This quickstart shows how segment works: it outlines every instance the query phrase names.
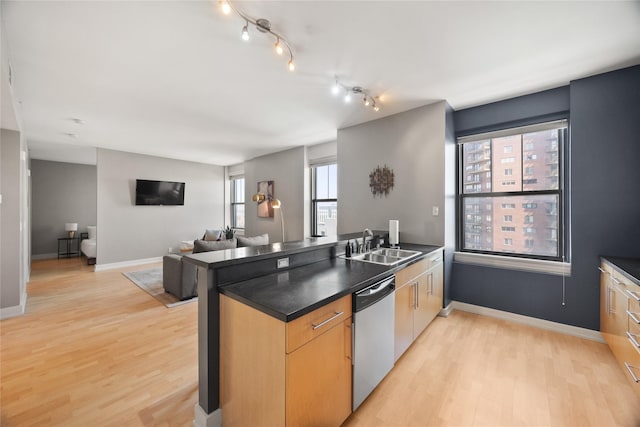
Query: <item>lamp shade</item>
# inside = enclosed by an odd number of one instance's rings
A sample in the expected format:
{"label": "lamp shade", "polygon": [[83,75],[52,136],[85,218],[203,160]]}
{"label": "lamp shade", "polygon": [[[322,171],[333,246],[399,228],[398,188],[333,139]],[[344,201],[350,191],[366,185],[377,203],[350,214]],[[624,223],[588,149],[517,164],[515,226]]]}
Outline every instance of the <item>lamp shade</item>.
{"label": "lamp shade", "polygon": [[65,223],[65,231],[77,231],[78,225],[77,223]]}

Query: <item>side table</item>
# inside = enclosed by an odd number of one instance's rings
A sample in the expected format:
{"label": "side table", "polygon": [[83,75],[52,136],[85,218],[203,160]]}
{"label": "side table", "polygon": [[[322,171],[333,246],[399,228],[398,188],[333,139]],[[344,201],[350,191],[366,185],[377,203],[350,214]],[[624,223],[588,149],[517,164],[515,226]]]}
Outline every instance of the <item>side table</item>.
{"label": "side table", "polygon": [[65,237],[61,238],[58,238],[58,260],[61,257],[79,257],[81,253],[80,248],[80,237]]}

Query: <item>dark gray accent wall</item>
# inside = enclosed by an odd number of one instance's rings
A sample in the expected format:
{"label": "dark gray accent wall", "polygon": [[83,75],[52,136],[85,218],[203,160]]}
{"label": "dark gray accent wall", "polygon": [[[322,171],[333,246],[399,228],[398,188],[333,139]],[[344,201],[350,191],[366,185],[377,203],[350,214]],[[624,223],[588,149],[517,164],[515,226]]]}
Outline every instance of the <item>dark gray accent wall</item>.
{"label": "dark gray accent wall", "polygon": [[454,263],[451,298],[455,300],[595,330],[599,330],[599,256],[603,254],[640,257],[640,191],[637,186],[640,180],[640,66],[637,66],[571,82],[569,90],[562,88],[457,112],[455,118],[457,133],[462,134],[466,129],[495,126],[503,116],[508,121],[525,121],[528,113],[539,117],[553,115],[565,109],[566,94],[569,93],[570,121],[570,182],[572,267],[571,276],[566,278],[566,305],[562,306],[562,276],[523,272]]}
{"label": "dark gray accent wall", "polygon": [[542,120],[546,117],[555,117],[560,113],[569,111],[570,105],[570,90],[569,85],[553,89],[466,109],[455,112],[455,127],[457,136],[479,133],[508,127],[525,125]]}
{"label": "dark gray accent wall", "polygon": [[78,222],[78,233],[85,232],[88,225],[97,225],[97,170],[95,165],[78,164],[32,159],[31,164],[32,192],[32,256],[57,254],[57,238],[67,236],[64,226],[68,222]]}

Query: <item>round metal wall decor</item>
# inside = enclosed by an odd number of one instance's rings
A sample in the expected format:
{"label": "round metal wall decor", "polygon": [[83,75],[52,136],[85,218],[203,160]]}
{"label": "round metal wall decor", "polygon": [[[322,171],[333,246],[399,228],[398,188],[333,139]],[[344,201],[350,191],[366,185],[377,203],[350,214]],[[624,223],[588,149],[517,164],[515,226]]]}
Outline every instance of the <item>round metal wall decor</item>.
{"label": "round metal wall decor", "polygon": [[394,174],[393,170],[389,168],[385,165],[381,168],[379,165],[370,173],[369,178],[370,180],[369,185],[374,198],[375,198],[378,194],[381,198],[383,194],[386,198],[394,186]]}

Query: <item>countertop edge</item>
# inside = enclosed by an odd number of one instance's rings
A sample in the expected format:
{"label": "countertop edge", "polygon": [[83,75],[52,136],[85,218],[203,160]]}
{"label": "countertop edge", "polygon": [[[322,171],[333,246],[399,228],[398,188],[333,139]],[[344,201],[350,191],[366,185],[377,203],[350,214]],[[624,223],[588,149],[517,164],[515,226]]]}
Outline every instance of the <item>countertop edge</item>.
{"label": "countertop edge", "polygon": [[632,281],[635,285],[640,286],[640,277],[636,277],[634,274],[630,273],[624,265],[620,265],[621,260],[628,262],[634,262],[638,264],[638,268],[640,269],[640,258],[629,258],[613,256],[602,255],[600,257],[601,261],[605,261],[612,265],[624,276],[628,279]]}

